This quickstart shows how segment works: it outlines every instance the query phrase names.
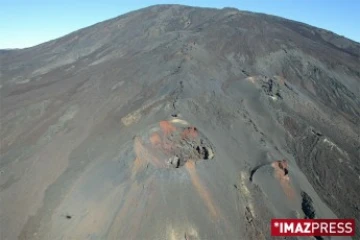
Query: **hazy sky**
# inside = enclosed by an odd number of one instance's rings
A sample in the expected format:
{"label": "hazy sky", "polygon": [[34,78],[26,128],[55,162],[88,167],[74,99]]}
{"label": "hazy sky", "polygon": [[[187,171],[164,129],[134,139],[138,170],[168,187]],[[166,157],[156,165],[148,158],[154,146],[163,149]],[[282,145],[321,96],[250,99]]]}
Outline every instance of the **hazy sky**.
{"label": "hazy sky", "polygon": [[276,15],[303,22],[319,27],[327,29],[356,41],[360,43],[360,0],[215,0],[196,0],[168,1],[134,0],[130,1],[100,0],[95,1],[90,0],[0,0],[0,49],[5,48],[21,48],[33,46],[41,43],[67,34],[73,31],[136,9],[156,4],[173,3],[196,6],[213,7],[219,8],[226,7],[234,7],[242,10],[246,10]]}

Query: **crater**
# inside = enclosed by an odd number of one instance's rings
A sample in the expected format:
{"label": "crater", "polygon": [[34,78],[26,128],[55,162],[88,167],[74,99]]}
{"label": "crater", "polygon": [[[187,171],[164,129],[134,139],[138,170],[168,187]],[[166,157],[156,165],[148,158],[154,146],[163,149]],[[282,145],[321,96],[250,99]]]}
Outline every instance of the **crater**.
{"label": "crater", "polygon": [[255,174],[259,171],[259,169],[272,167],[273,176],[277,182],[280,185],[288,199],[292,200],[295,199],[296,195],[295,189],[292,186],[291,181],[289,175],[289,168],[287,160],[283,159],[284,160],[277,160],[270,163],[264,164],[259,165],[252,169],[250,173],[250,177],[249,179],[252,183]]}
{"label": "crater", "polygon": [[189,161],[195,162],[205,160],[210,160],[214,158],[214,149],[210,142],[198,128],[181,119],[175,119],[177,120],[161,121],[157,124],[148,127],[150,128],[135,138],[134,143],[134,149],[138,159],[140,159],[144,162],[147,162],[158,168],[179,168],[185,165]]}

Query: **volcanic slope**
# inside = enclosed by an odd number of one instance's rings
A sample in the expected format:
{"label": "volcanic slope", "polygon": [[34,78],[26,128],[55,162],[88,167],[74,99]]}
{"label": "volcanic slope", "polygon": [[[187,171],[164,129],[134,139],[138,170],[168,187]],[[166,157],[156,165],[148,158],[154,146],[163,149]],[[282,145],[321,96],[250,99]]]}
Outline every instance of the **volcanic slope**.
{"label": "volcanic slope", "polygon": [[58,39],[28,49],[0,51],[1,104],[0,235],[1,240],[117,239],[270,239],[270,218],[354,218],[360,222],[359,120],[360,116],[360,44],[327,31],[274,16],[245,12],[230,8],[220,9],[197,8],[177,5],[159,5],[135,11],[77,31]]}

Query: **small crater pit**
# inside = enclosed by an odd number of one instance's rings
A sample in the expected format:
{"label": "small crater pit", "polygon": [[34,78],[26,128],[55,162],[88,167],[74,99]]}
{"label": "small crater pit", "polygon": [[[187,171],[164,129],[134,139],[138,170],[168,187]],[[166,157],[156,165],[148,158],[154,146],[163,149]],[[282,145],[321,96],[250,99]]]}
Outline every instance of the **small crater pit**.
{"label": "small crater pit", "polygon": [[282,188],[285,194],[289,199],[293,199],[296,197],[296,193],[291,184],[291,181],[289,175],[289,168],[287,160],[283,159],[284,160],[279,160],[264,164],[259,165],[252,169],[250,173],[250,179],[249,179],[252,183],[254,175],[260,168],[264,167],[271,166],[273,170],[273,176],[278,182]]}
{"label": "small crater pit", "polygon": [[187,123],[186,121],[177,118],[167,121],[162,121],[158,124],[151,126],[149,130],[136,137],[134,141],[134,149],[138,159],[140,159],[144,162],[148,162],[158,168],[179,168],[185,165],[189,161],[209,160],[214,158],[214,149],[208,139],[200,132],[198,128]]}
{"label": "small crater pit", "polygon": [[213,157],[213,153],[211,148],[203,146],[198,146],[197,145],[196,150],[198,153],[199,154],[199,158],[206,160],[214,158]]}
{"label": "small crater pit", "polygon": [[278,168],[283,171],[285,177],[288,173],[288,169],[287,165],[288,165],[286,160],[281,160],[283,161],[279,160],[281,161],[276,161],[276,162],[275,166],[277,163]]}

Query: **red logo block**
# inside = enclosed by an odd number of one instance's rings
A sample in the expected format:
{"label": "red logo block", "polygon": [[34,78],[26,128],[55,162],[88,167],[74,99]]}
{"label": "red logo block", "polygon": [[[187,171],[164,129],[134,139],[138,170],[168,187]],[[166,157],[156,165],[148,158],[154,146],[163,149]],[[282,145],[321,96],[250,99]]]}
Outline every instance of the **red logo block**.
{"label": "red logo block", "polygon": [[355,236],[355,219],[271,219],[271,235],[274,236]]}

